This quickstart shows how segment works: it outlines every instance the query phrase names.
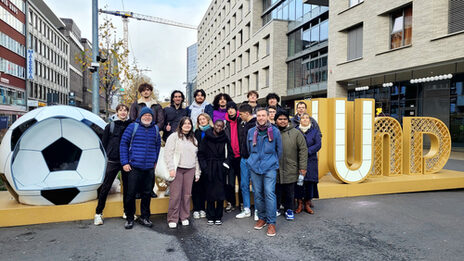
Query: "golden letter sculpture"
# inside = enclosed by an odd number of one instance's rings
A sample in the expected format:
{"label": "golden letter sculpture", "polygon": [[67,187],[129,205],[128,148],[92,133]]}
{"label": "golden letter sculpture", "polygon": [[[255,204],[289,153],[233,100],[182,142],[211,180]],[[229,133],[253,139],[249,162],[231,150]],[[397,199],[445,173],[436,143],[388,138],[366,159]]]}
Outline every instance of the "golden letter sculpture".
{"label": "golden letter sculpture", "polygon": [[[451,137],[447,126],[441,121],[435,118],[427,117],[403,117],[403,131],[404,135],[403,144],[403,148],[404,152],[403,157],[403,174],[427,174],[434,173],[442,169],[446,163],[450,155],[451,149]],[[429,135],[430,139],[430,149],[428,153],[423,156],[423,135]]]}
{"label": "golden letter sculpture", "polygon": [[[436,118],[426,117],[403,117],[403,129],[398,121],[391,117],[380,117],[374,118],[375,99],[358,99],[354,101],[348,101],[344,98],[317,98],[310,101],[304,100],[308,106],[308,113],[318,122],[322,135],[322,146],[318,154],[319,164],[319,179],[329,172],[337,179],[345,183],[359,183],[365,180],[369,175],[376,176],[398,176],[408,174],[427,174],[434,173],[442,169],[448,160],[451,150],[451,137],[448,129],[444,123]],[[423,135],[429,135],[431,142],[429,152],[423,156]]]}
{"label": "golden letter sculpture", "polygon": [[385,176],[402,175],[402,162],[403,152],[402,148],[403,144],[403,135],[401,125],[395,118],[389,117],[376,117],[374,125],[374,163],[371,174],[374,176]]}

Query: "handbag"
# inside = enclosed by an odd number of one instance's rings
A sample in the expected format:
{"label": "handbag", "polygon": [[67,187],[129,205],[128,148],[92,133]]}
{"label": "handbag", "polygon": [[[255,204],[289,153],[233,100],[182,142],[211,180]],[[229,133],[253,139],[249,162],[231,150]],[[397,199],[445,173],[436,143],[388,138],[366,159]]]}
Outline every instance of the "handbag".
{"label": "handbag", "polygon": [[169,182],[175,179],[169,175],[169,171],[165,162],[164,157],[164,147],[162,147],[161,146],[160,151],[158,158],[158,161],[156,165],[155,172],[155,177],[156,177],[160,178]]}

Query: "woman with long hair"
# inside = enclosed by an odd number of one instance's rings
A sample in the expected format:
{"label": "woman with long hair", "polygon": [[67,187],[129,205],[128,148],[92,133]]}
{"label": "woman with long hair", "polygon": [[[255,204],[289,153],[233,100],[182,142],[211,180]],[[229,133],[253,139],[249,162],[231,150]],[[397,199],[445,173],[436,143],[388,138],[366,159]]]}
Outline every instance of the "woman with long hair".
{"label": "woman with long hair", "polygon": [[192,120],[188,117],[183,117],[180,121],[176,132],[169,136],[166,142],[165,147],[164,159],[170,174],[174,179],[170,186],[170,195],[168,212],[167,217],[168,224],[170,228],[176,228],[180,219],[183,226],[189,225],[190,203],[192,189],[192,185],[194,178],[197,183],[201,173],[199,166],[197,155],[198,147],[198,143],[194,135]]}
{"label": "woman with long hair", "polygon": [[[193,219],[206,218],[205,205],[206,201],[205,192],[205,179],[203,178],[198,181],[193,183],[192,191],[193,211]],[[198,115],[197,120],[195,133],[195,137],[199,144],[205,136],[207,130],[213,126],[212,121],[210,117],[207,113],[202,113]]]}

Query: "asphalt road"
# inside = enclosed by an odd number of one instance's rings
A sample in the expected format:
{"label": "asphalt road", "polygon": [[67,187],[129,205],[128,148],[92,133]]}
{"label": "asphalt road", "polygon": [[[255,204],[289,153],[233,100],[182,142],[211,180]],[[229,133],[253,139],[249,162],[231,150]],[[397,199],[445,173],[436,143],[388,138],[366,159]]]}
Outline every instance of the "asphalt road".
{"label": "asphalt road", "polygon": [[237,211],[225,214],[223,226],[208,226],[205,219],[192,221],[191,226],[170,230],[166,223],[166,215],[151,216],[155,226],[150,229],[137,224],[132,231],[123,229],[124,220],[118,218],[106,219],[103,226],[96,227],[91,220],[8,228],[0,228],[0,260],[153,260],[157,259],[166,260],[415,260],[461,260],[464,256],[464,189],[438,192],[414,193],[320,200],[316,201],[315,216],[304,213],[296,215],[295,221],[288,222],[282,216],[277,219],[277,236],[273,238],[266,237],[265,230],[259,231],[253,230],[253,219],[238,220],[234,218]]}

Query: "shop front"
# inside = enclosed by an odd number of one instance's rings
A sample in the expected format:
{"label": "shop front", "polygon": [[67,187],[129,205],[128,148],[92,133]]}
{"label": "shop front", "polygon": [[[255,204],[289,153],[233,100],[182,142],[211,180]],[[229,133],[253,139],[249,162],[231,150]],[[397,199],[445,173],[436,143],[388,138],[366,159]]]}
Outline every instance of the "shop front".
{"label": "shop front", "polygon": [[[446,124],[450,131],[452,139],[452,148],[456,151],[464,151],[464,73],[458,73],[456,74],[439,74],[426,77],[412,77],[408,80],[398,81],[385,81],[381,83],[371,85],[359,86],[359,80],[356,87],[348,88],[348,100],[353,100],[359,98],[374,98],[376,101],[376,110],[380,115],[395,117],[401,124],[404,116],[425,116],[438,118]],[[385,79],[389,77],[384,74],[383,78]]]}

